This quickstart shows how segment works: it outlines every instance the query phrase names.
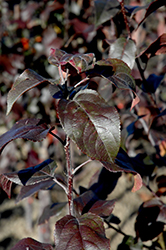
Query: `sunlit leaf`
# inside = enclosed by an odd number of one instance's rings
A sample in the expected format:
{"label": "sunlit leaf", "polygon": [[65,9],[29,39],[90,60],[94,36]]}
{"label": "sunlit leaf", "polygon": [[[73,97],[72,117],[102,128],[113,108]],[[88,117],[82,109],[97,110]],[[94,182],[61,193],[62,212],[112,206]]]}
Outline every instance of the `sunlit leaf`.
{"label": "sunlit leaf", "polygon": [[30,69],[27,69],[17,78],[8,94],[7,101],[7,115],[8,115],[12,108],[12,107],[17,100],[22,94],[31,89],[35,87],[44,82],[48,82],[49,80],[36,73],[36,72]]}
{"label": "sunlit leaf", "polygon": [[120,121],[119,116],[115,108],[108,105],[99,95],[96,91],[92,90],[82,90],[76,94],[73,100],[60,100],[58,104],[58,111],[61,123],[64,129],[67,134],[77,145],[83,152],[93,159],[101,161],[108,161],[113,163],[116,156],[118,152],[120,145]]}
{"label": "sunlit leaf", "polygon": [[96,0],[94,1],[95,7],[95,25],[98,26],[105,22],[109,20],[113,17],[118,13],[120,9],[120,5],[118,1],[116,0],[110,0],[112,1],[106,0]]}
{"label": "sunlit leaf", "polygon": [[21,240],[20,240],[15,246],[10,249],[11,250],[21,250],[25,249],[30,250],[53,250],[54,248],[49,244],[45,243],[41,243],[31,238],[25,238]]}
{"label": "sunlit leaf", "polygon": [[52,128],[49,128],[45,122],[40,119],[32,118],[28,119],[24,119],[17,122],[15,124],[11,129],[2,135],[0,137],[0,153],[1,153],[5,146],[10,142],[16,139],[20,138],[34,141],[34,142],[43,140],[47,135],[51,129]]}
{"label": "sunlit leaf", "polygon": [[57,222],[55,226],[55,244],[56,250],[69,250],[71,249],[76,250],[80,249],[89,250],[89,249],[96,250],[110,250],[110,241],[106,238],[105,233],[104,226],[101,218],[95,214],[87,213],[78,218],[74,217],[75,216],[68,215],[64,217]]}
{"label": "sunlit leaf", "polygon": [[112,58],[120,59],[128,65],[130,69],[132,69],[134,65],[135,61],[136,45],[134,41],[130,39],[128,40],[123,37],[120,38],[119,38],[112,44],[110,44],[110,48],[109,57]]}

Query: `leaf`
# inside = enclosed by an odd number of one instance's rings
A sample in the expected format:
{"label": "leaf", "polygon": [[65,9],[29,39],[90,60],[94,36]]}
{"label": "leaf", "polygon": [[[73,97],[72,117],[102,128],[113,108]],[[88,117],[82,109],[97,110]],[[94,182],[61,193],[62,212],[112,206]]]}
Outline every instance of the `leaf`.
{"label": "leaf", "polygon": [[63,202],[59,203],[55,203],[50,206],[51,205],[46,206],[43,211],[42,215],[40,217],[38,223],[38,225],[40,225],[44,223],[49,222],[47,221],[51,218],[50,217],[57,215],[59,215],[59,214],[64,207],[66,206],[67,202]]}
{"label": "leaf", "polygon": [[51,159],[48,159],[39,164],[35,166],[31,167],[29,167],[25,169],[18,171],[18,176],[24,186],[33,175],[43,169],[43,171],[42,172],[46,173],[47,176],[47,173],[43,168],[45,168],[46,171],[46,167],[50,168],[49,169],[48,174],[52,176],[52,172],[55,170],[56,166],[55,162]]}
{"label": "leaf", "polygon": [[107,161],[113,163],[116,156],[118,152],[120,145],[120,121],[119,116],[115,108],[108,105],[99,95],[96,91],[87,89],[89,90],[82,90],[76,94],[73,100],[67,100],[61,99],[58,104],[58,111],[60,120],[63,127],[66,133],[77,145],[81,150],[83,152],[93,159],[101,161]]}
{"label": "leaf", "polygon": [[20,96],[26,92],[27,91],[35,87],[44,82],[49,82],[49,80],[41,76],[34,71],[30,69],[27,69],[17,78],[8,94],[7,101],[7,115],[8,115],[12,108],[14,104]]}
{"label": "leaf", "polygon": [[[62,50],[58,49],[53,49],[52,47],[49,58],[48,59],[49,63],[54,65],[58,67],[59,67],[59,65],[63,66],[69,63],[70,65],[76,69],[78,74],[88,69],[90,64],[93,62],[94,58],[95,57],[93,53],[82,54],[80,53],[73,55],[74,54],[69,54]],[[64,70],[64,67],[61,68]]]}
{"label": "leaf", "polygon": [[53,248],[50,244],[42,243],[39,242],[31,238],[25,238],[21,240],[15,245],[15,246],[10,249],[11,250],[21,250],[25,249],[32,250],[53,250]]}
{"label": "leaf", "polygon": [[[119,59],[115,59],[109,58],[108,59],[104,59],[96,62],[96,65],[99,67],[93,69],[92,72],[94,73],[96,69],[96,73],[99,72],[98,74],[102,76],[103,78],[107,79],[112,83],[118,88],[132,90],[135,96],[135,97],[133,100],[131,107],[131,109],[139,102],[139,98],[136,93],[136,88],[135,81],[131,74],[131,70],[126,63]],[[113,68],[112,69],[112,70],[109,69]],[[101,71],[100,69],[101,66]]]}
{"label": "leaf", "polygon": [[111,172],[104,167],[103,167],[100,173],[98,178],[98,182],[95,183],[88,189],[91,190],[102,200],[105,200],[109,194],[113,191],[116,186],[119,179],[121,175],[121,172]]}
{"label": "leaf", "polygon": [[31,118],[29,119],[24,119],[17,122],[15,124],[11,129],[2,135],[0,137],[0,153],[1,153],[5,146],[10,142],[16,139],[20,138],[34,141],[34,142],[43,140],[47,135],[51,129],[52,128],[48,128],[47,124],[42,121],[41,119]]}
{"label": "leaf", "polygon": [[66,84],[62,84],[61,86],[52,85],[48,85],[50,86],[49,91],[50,89],[50,94],[54,97],[52,98],[59,99],[72,99],[74,95],[82,89],[82,90],[87,88],[89,83],[84,86],[72,87],[71,86],[67,87]]}
{"label": "leaf", "polygon": [[8,173],[3,174],[4,176],[13,182],[20,185],[32,185],[38,183],[42,181],[49,180],[54,178],[54,173],[53,173],[56,167],[56,163],[53,160],[49,159],[36,166],[27,168],[19,171]]}
{"label": "leaf", "polygon": [[166,206],[161,200],[157,199],[154,199],[147,201],[142,204],[139,209],[139,213],[136,219],[135,228],[137,234],[137,238],[141,238],[142,241],[146,241],[151,240],[158,236],[164,229],[164,224],[166,224]]}
{"label": "leaf", "polygon": [[94,250],[100,250],[98,249],[105,250],[110,250],[110,243],[108,239],[106,238],[103,223],[101,218],[94,214],[88,213],[83,215],[79,218],[73,217],[75,216],[68,215],[64,217],[57,222],[55,226],[55,246],[56,250],[67,250],[71,249],[76,250],[80,249],[89,250],[89,249]]}
{"label": "leaf", "polygon": [[116,0],[110,0],[112,1],[106,0],[96,0],[94,1],[95,7],[95,25],[98,26],[105,22],[109,20],[113,17],[119,12],[120,8],[119,2]]}
{"label": "leaf", "polygon": [[148,60],[152,57],[158,55],[166,53],[166,33],[165,33],[160,36],[151,44],[150,45],[148,48],[139,55],[137,57],[141,59],[143,63],[147,64]]}
{"label": "leaf", "polygon": [[5,191],[9,198],[11,198],[11,190],[12,182],[6,178],[3,174],[0,174],[0,185],[4,191]]}
{"label": "leaf", "polygon": [[120,38],[119,38],[112,44],[110,44],[110,46],[109,57],[112,58],[120,59],[127,64],[130,69],[132,69],[134,66],[135,61],[136,45],[134,41],[130,39],[128,40],[123,37]]}
{"label": "leaf", "polygon": [[159,8],[163,6],[166,6],[166,4],[165,0],[154,0],[148,7],[144,17],[138,25],[137,29],[139,27],[150,14],[154,12]]}
{"label": "leaf", "polygon": [[115,204],[115,200],[109,200],[105,201],[101,200],[99,200],[90,208],[89,212],[99,215],[99,216],[104,218],[110,216],[110,215],[112,212],[114,208]]}
{"label": "leaf", "polygon": [[16,203],[17,203],[22,200],[30,196],[32,196],[32,195],[40,190],[47,189],[50,187],[51,187],[56,184],[52,178],[50,178],[46,180],[41,180],[41,181],[34,184],[29,185],[21,187],[20,193],[18,195],[16,199]]}
{"label": "leaf", "polygon": [[88,190],[77,198],[75,199],[74,200],[74,204],[75,210],[77,213],[77,215],[81,215],[85,213],[90,212],[96,214],[101,217],[105,218],[109,216],[112,212],[114,208],[115,202],[115,200],[110,200],[104,201],[106,200],[100,200],[97,196],[92,190]]}
{"label": "leaf", "polygon": [[[132,162],[132,160],[122,148],[120,148],[120,149],[115,160],[115,164],[112,164],[108,162],[104,162],[104,160],[102,163],[106,168],[107,169],[110,171],[116,172],[117,171],[129,172],[134,174],[134,186],[132,190],[132,192],[136,192],[138,190],[142,187],[142,179],[139,173],[138,174],[138,170],[142,170],[141,169],[138,161],[138,166],[135,162],[135,165],[133,160]],[[136,171],[135,168],[137,167],[138,167]]]}
{"label": "leaf", "polygon": [[164,75],[160,75],[158,76],[154,74],[150,74],[146,81],[147,82],[143,82],[142,87],[143,91],[147,93],[155,93],[156,90],[159,86],[164,77]]}

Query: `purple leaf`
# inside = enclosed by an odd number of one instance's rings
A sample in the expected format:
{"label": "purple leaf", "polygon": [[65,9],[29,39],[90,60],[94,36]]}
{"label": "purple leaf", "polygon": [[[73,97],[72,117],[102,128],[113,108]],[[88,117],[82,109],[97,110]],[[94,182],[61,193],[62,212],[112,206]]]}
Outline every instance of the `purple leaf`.
{"label": "purple leaf", "polygon": [[161,200],[157,199],[154,199],[147,201],[142,204],[139,209],[139,213],[136,219],[135,228],[137,236],[137,238],[141,238],[142,241],[146,241],[151,240],[158,236],[164,229],[164,224],[166,224],[166,206]]}
{"label": "purple leaf", "polygon": [[138,28],[150,14],[154,12],[159,8],[163,6],[166,6],[166,4],[165,0],[154,0],[148,7],[144,17],[138,25]]}
{"label": "purple leaf", "polygon": [[[55,162],[51,160],[49,163],[49,161],[45,161],[41,164],[37,165],[37,168],[33,167],[28,168],[24,170],[19,171],[10,173],[5,173],[1,175],[0,176],[0,184],[4,190],[8,195],[10,198],[10,191],[12,182],[17,183],[15,184],[22,185],[26,183],[26,185],[27,185],[25,189],[21,189],[21,193],[19,194],[17,198],[17,202],[24,198],[25,198],[31,195],[41,189],[50,187],[56,183],[53,181],[54,177],[54,171],[56,167],[56,163]],[[60,176],[56,177],[59,178],[59,177]]]}
{"label": "purple leaf", "polygon": [[[119,59],[109,58],[108,59],[104,59],[96,62],[96,66],[97,65],[103,69],[101,73],[99,69],[98,71],[99,73],[102,77],[107,79],[118,88],[132,90],[135,97],[133,100],[131,107],[131,109],[139,102],[139,98],[136,93],[136,90],[135,81],[131,74],[131,70],[126,63]],[[109,70],[108,72],[107,70],[107,66]],[[112,66],[112,72],[110,69]]]}
{"label": "purple leaf", "polygon": [[99,200],[95,203],[94,204],[89,211],[90,212],[96,214],[101,217],[106,217],[110,216],[110,215],[112,212],[114,208],[115,204],[115,200],[109,200],[105,201],[101,200]]}
{"label": "purple leaf", "polygon": [[16,199],[16,203],[17,203],[23,199],[27,198],[27,197],[31,196],[35,193],[39,191],[39,190],[46,189],[54,185],[55,185],[55,183],[53,179],[51,178],[47,179],[49,180],[42,180],[42,181],[31,185],[25,186],[22,187],[19,194],[18,195]]}
{"label": "purple leaf", "polygon": [[11,110],[13,105],[22,94],[31,89],[35,87],[44,82],[48,82],[50,81],[41,76],[34,71],[30,69],[27,69],[17,78],[8,94],[7,103],[7,116]]}
{"label": "purple leaf", "polygon": [[103,250],[110,250],[110,243],[108,239],[107,238],[106,239],[104,226],[101,218],[94,214],[88,213],[83,215],[79,218],[73,217],[75,216],[68,215],[64,217],[57,222],[55,226],[55,244],[56,250],[71,250],[69,249],[75,250],[82,249]]}
{"label": "purple leaf", "polygon": [[101,161],[107,161],[113,163],[116,156],[118,152],[120,145],[120,120],[119,115],[114,107],[109,106],[99,95],[96,91],[87,89],[89,90],[83,90],[77,93],[73,99],[74,100],[69,100],[61,99],[58,104],[58,111],[61,123],[64,129],[67,134],[77,145],[81,150],[83,152],[93,159]]}
{"label": "purple leaf", "polygon": [[49,63],[54,65],[58,67],[60,65],[61,65],[63,70],[64,68],[63,66],[69,63],[70,65],[76,69],[78,74],[88,69],[90,64],[92,63],[94,58],[94,54],[93,53],[85,54],[74,54],[76,55],[66,53],[65,51],[58,49],[51,49],[51,51],[50,55],[48,59]]}
{"label": "purple leaf", "polygon": [[158,55],[166,53],[166,33],[163,34],[156,39],[151,45],[150,43],[150,46],[138,56],[142,61],[143,63],[147,64],[148,60],[152,57]]}
{"label": "purple leaf", "polygon": [[48,222],[48,221],[52,215],[53,216],[54,216],[60,213],[62,209],[66,206],[67,202],[62,202],[60,203],[55,203],[51,205],[46,206],[44,209],[42,214],[39,219],[38,225],[40,225],[44,223]]}
{"label": "purple leaf", "polygon": [[21,250],[25,249],[32,250],[53,250],[53,248],[50,244],[42,243],[39,242],[31,238],[25,238],[21,240],[15,245],[15,246],[10,249],[11,250]]}
{"label": "purple leaf", "polygon": [[74,200],[74,204],[75,210],[79,216],[85,213],[90,212],[96,214],[101,217],[109,217],[112,212],[114,208],[115,200],[106,201],[104,200],[100,200],[94,192],[90,190],[88,190],[77,198],[75,199]]}
{"label": "purple leaf", "polygon": [[2,174],[0,174],[0,185],[4,191],[5,191],[9,198],[11,198],[11,191],[12,181],[11,181]]}
{"label": "purple leaf", "polygon": [[119,59],[126,63],[129,67],[131,69],[133,68],[135,61],[136,46],[134,41],[130,39],[131,40],[128,40],[123,37],[120,38],[119,38],[112,44],[110,44],[110,49],[109,56],[110,58],[114,58]]}
{"label": "purple leaf", "polygon": [[20,138],[21,138],[34,141],[34,142],[43,140],[47,135],[51,129],[52,128],[48,128],[47,124],[42,121],[42,120],[34,118],[30,119],[24,119],[17,122],[15,124],[11,129],[4,134],[0,136],[0,154],[4,148],[7,144],[13,140]]}
{"label": "purple leaf", "polygon": [[[50,163],[50,166],[53,161],[52,159],[48,159],[39,164],[35,166],[26,168],[26,169],[21,170],[18,172],[18,176],[21,181],[24,186],[27,182],[33,175],[41,170],[47,166],[49,166]],[[54,167],[56,166],[54,162],[53,169],[55,169]]]}
{"label": "purple leaf", "polygon": [[94,203],[99,200],[98,196],[91,190],[89,190],[85,192],[78,197],[74,199],[74,207],[77,215],[80,216],[85,213],[87,213]]}

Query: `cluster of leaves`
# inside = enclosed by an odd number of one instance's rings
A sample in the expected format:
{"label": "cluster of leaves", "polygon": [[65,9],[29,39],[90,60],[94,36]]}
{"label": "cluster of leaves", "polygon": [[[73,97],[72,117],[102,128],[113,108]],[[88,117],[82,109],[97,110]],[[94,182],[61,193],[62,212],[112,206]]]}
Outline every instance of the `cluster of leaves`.
{"label": "cluster of leaves", "polygon": [[[51,49],[48,62],[59,69],[59,75],[56,80],[46,76],[42,76],[32,69],[27,69],[17,78],[8,94],[7,105],[7,114],[9,114],[16,101],[29,90],[45,83],[49,85],[50,94],[56,101],[57,120],[65,131],[66,137],[64,138],[53,132],[55,127],[48,124],[42,119],[33,118],[21,119],[7,132],[0,136],[0,151],[1,153],[8,143],[18,138],[34,141],[41,141],[49,135],[55,136],[64,147],[66,159],[66,177],[56,173],[56,162],[51,158],[22,170],[0,174],[0,185],[10,198],[12,182],[22,186],[17,198],[17,202],[43,189],[53,188],[57,184],[63,188],[68,198],[69,214],[57,221],[55,225],[55,249],[110,249],[110,241],[106,238],[103,220],[110,226],[114,221],[112,212],[116,204],[115,200],[107,200],[107,196],[112,192],[117,184],[122,172],[134,174],[134,185],[132,191],[134,192],[141,188],[143,183],[150,190],[149,182],[154,179],[154,169],[166,165],[165,151],[165,118],[166,110],[156,94],[164,78],[164,68],[159,75],[153,74],[146,75],[146,70],[151,58],[166,53],[166,33],[160,35],[144,50],[138,47],[132,37],[132,32],[136,32],[149,15],[161,7],[165,6],[165,2],[157,0],[146,6],[124,6],[123,1],[94,1],[95,15],[96,20],[95,25],[85,23],[85,19],[71,18],[70,23],[71,27],[67,27],[67,35],[72,37],[65,52],[62,48]],[[151,191],[155,197],[141,204],[135,224],[136,238],[126,236],[117,249],[142,249],[147,246],[142,242],[152,240],[164,231],[164,226],[166,222],[165,213],[166,206],[161,198],[165,195],[165,175],[157,178],[158,188],[156,195]],[[81,34],[86,42],[94,46],[95,34],[91,38],[87,35],[93,31],[105,33],[112,24],[117,26],[117,34],[113,41],[105,40],[105,54],[103,59],[88,45],[86,53],[76,53],[71,47],[72,41]],[[98,160],[102,167],[98,180],[87,189],[80,190],[78,197],[73,197],[73,179],[77,171],[91,160]],[[83,154],[88,155],[88,160],[75,168],[71,167],[70,140],[74,141]],[[29,237],[17,243],[11,250],[18,249],[23,246],[32,249],[53,249],[52,245],[37,242]],[[45,208],[39,220],[40,225],[56,214],[65,206],[67,202],[61,202]],[[143,149],[145,140],[153,154],[145,150],[133,157],[129,154],[132,142],[141,138],[143,142],[135,147]],[[48,16],[55,10],[62,10],[65,6],[57,2],[45,6],[43,17]],[[125,126],[122,110],[127,110],[130,115],[130,123]],[[141,10],[145,10],[145,16],[137,23],[135,17]],[[153,248],[159,247],[164,250],[157,239],[152,245]],[[130,107],[124,106],[124,93]],[[76,32],[74,36],[70,34],[74,28]],[[101,79],[104,83],[103,91],[101,87]],[[40,4],[36,3],[36,11]],[[138,72],[140,76],[138,80],[136,76]],[[120,99],[119,95],[123,95],[121,103]],[[28,28],[31,22],[27,21]],[[68,49],[74,52],[69,54]],[[55,124],[57,132],[59,127]],[[147,164],[146,158],[150,159]],[[91,9],[89,4],[87,10]],[[146,179],[149,183],[144,183]]]}

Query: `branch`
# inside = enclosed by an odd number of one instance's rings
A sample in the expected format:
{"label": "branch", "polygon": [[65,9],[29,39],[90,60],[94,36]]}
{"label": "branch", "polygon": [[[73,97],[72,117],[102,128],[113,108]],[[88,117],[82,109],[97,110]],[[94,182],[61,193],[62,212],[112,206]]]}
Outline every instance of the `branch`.
{"label": "branch", "polygon": [[78,166],[73,170],[72,174],[75,175],[76,172],[82,167],[93,160],[89,159],[88,160],[84,162]]}
{"label": "branch", "polygon": [[70,146],[70,138],[67,137],[67,141],[65,147],[66,161],[67,175],[68,179],[67,183],[68,187],[67,192],[68,201],[69,209],[69,215],[73,215],[74,214],[73,209],[73,180],[72,167],[71,163]]}
{"label": "branch", "polygon": [[64,147],[65,145],[65,141],[64,141],[58,136],[51,131],[48,132],[61,142]]}

